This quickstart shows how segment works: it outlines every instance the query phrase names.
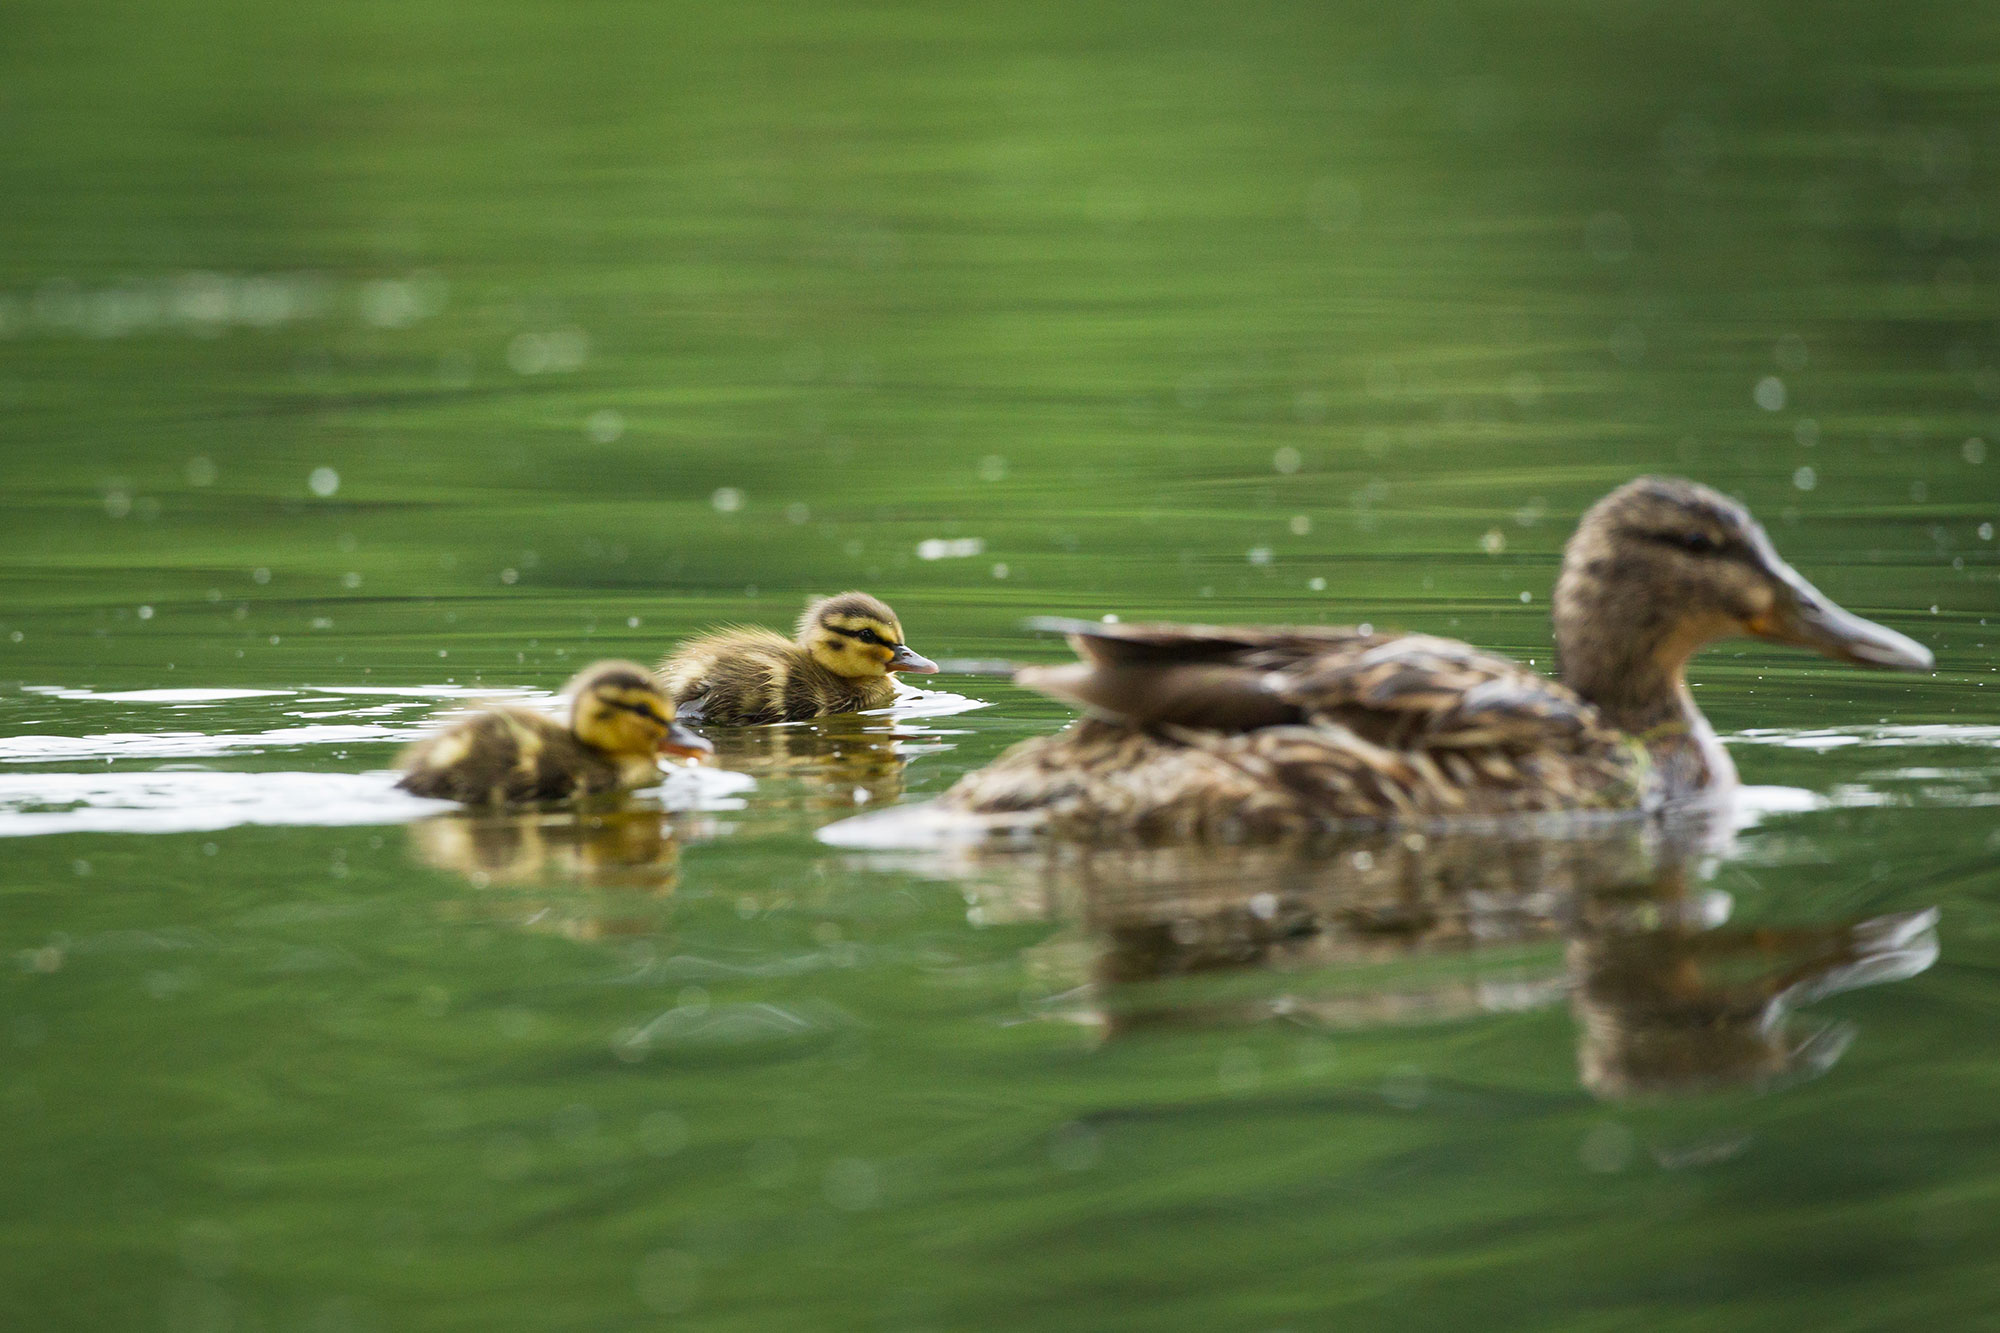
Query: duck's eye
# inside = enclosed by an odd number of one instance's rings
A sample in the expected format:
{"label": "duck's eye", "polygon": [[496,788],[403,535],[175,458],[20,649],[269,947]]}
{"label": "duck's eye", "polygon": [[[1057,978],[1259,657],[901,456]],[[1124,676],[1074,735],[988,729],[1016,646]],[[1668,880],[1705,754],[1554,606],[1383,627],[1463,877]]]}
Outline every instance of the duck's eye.
{"label": "duck's eye", "polygon": [[873,629],[864,627],[856,632],[855,637],[862,643],[877,646],[887,646],[882,637]]}
{"label": "duck's eye", "polygon": [[1722,549],[1722,544],[1704,531],[1669,531],[1650,534],[1651,539],[1694,555],[1711,555]]}

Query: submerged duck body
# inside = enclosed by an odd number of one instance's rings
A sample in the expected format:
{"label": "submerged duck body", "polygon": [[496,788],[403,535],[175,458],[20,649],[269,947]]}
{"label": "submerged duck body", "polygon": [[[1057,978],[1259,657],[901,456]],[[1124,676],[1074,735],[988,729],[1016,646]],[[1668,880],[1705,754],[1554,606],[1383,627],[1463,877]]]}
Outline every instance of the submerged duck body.
{"label": "submerged duck body", "polygon": [[1090,712],[1067,732],[1022,743],[957,784],[940,799],[942,809],[1091,838],[1255,840],[1298,835],[1348,822],[1475,818],[1539,812],[1652,809],[1727,791],[1735,769],[1694,703],[1683,676],[1687,661],[1706,643],[1739,633],[1807,647],[1860,665],[1927,670],[1931,654],[1906,637],[1840,610],[1788,566],[1742,506],[1695,482],[1643,477],[1604,498],[1585,515],[1568,546],[1553,605],[1562,682],[1450,639],[1349,630],[1037,622],[1067,633],[1082,661],[1067,667],[1024,669],[1016,680]]}
{"label": "submerged duck body", "polygon": [[503,706],[486,708],[407,748],[397,763],[404,773],[397,786],[416,794],[486,807],[562,801],[585,795],[647,786],[659,780],[658,754],[700,756],[713,748],[677,723],[672,705],[642,665],[616,661],[595,664],[574,678],[565,691],[574,698],[568,724],[537,711]]}
{"label": "submerged duck body", "polygon": [[894,673],[935,673],[936,665],[907,647],[899,620],[886,604],[866,593],[848,592],[811,603],[799,620],[794,640],[762,627],[730,627],[692,638],[659,664],[656,675],[685,719],[726,725],[774,723],[889,707],[895,699]]}

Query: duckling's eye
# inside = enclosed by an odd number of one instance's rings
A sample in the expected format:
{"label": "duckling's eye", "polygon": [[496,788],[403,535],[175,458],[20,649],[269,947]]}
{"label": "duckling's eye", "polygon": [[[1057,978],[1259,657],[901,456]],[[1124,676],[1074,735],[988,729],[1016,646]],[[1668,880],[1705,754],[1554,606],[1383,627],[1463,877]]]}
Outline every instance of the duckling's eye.
{"label": "duckling's eye", "polygon": [[888,646],[883,638],[874,629],[865,627],[855,632],[855,637],[862,643],[877,646]]}

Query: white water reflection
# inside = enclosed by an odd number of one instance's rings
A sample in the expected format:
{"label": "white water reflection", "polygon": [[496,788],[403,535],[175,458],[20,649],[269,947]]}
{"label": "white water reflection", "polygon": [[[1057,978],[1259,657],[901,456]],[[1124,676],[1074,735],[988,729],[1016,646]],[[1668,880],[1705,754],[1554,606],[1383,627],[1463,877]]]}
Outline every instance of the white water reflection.
{"label": "white water reflection", "polygon": [[[97,773],[47,772],[0,774],[0,838],[67,833],[176,833],[218,830],[245,825],[327,826],[372,825],[403,822],[457,808],[453,803],[416,797],[395,788],[396,773],[233,772],[199,768],[164,768],[146,772],[112,771]],[[723,811],[743,808],[742,793],[756,785],[746,774],[704,768],[674,768],[660,785],[631,797],[634,806],[676,811]]]}
{"label": "white water reflection", "polygon": [[[23,686],[20,694],[54,706],[35,720],[64,733],[0,736],[0,837],[83,832],[192,832],[246,825],[347,825],[403,822],[451,807],[398,791],[394,772],[234,772],[185,761],[234,760],[269,754],[320,754],[337,764],[350,748],[404,745],[461,715],[463,708],[494,701],[559,714],[569,703],[563,695],[523,688],[444,684],[412,686],[311,685],[288,689],[191,687],[105,691],[49,685]],[[744,773],[709,767],[669,769],[663,784],[632,797],[634,806],[677,811],[738,811],[756,779]],[[895,720],[946,716],[985,706],[981,701],[943,691],[901,687],[896,704],[881,714]],[[92,730],[97,704],[117,705],[120,730]],[[208,730],[182,724],[140,730],[132,722],[192,723],[199,712],[218,725]],[[96,771],[41,771],[44,765],[103,766]],[[182,761],[135,771],[134,762]],[[911,753],[945,747],[935,743],[911,747]],[[919,728],[909,738],[934,738],[935,733]],[[380,763],[380,752],[360,757]]]}
{"label": "white water reflection", "polygon": [[1748,729],[1724,737],[1731,744],[1767,745],[1821,751],[1853,747],[1979,746],[2000,748],[2000,725],[1978,724],[1884,724],[1878,725],[1807,729]]}

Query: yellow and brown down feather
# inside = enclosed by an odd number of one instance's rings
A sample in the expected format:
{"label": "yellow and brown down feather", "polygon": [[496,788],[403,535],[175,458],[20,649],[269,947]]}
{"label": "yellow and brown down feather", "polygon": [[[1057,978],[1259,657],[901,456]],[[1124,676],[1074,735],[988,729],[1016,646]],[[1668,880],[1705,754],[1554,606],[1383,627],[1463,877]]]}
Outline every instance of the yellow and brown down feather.
{"label": "yellow and brown down feather", "polygon": [[815,601],[801,615],[793,641],[762,627],[728,627],[692,638],[660,663],[656,674],[684,717],[726,725],[773,723],[890,707],[897,695],[890,672],[901,670],[935,670],[934,665],[907,650],[898,618],[885,603],[864,593],[850,592]]}
{"label": "yellow and brown down feather", "polygon": [[399,785],[418,795],[483,805],[558,801],[622,786],[620,765],[582,743],[556,719],[520,708],[498,707],[478,712],[437,735],[414,743],[399,761],[405,773]]}
{"label": "yellow and brown down feather", "polygon": [[572,700],[568,722],[518,707],[494,706],[479,710],[407,748],[397,762],[404,774],[398,785],[416,794],[483,806],[558,801],[586,794],[646,785],[658,779],[657,753],[695,755],[710,749],[707,742],[684,730],[676,720],[673,706],[646,669],[630,662],[607,661],[587,667],[565,687]]}

